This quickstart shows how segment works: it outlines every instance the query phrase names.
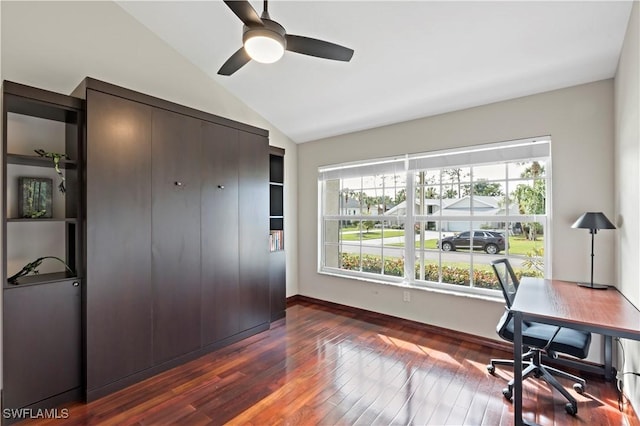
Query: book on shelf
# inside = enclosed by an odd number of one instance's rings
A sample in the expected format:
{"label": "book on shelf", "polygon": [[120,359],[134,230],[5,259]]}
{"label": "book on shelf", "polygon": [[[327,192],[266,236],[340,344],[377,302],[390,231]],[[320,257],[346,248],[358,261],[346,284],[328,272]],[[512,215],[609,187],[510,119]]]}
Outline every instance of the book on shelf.
{"label": "book on shelf", "polygon": [[269,239],[270,249],[271,252],[283,250],[284,248],[284,237],[283,230],[271,230]]}

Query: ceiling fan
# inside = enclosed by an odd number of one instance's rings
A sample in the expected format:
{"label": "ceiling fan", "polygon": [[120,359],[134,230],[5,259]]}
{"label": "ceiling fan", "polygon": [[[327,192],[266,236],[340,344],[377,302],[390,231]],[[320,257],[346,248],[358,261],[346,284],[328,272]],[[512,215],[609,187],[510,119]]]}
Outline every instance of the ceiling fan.
{"label": "ceiling fan", "polygon": [[238,70],[252,59],[264,63],[273,63],[280,59],[286,50],[316,57],[348,62],[354,54],[353,50],[336,44],[312,38],[297,35],[287,34],[284,27],[270,18],[268,11],[268,0],[264,0],[263,13],[259,16],[248,0],[225,0],[226,5],[238,16],[243,23],[243,46],[230,57],[219,70],[217,74],[229,76]]}

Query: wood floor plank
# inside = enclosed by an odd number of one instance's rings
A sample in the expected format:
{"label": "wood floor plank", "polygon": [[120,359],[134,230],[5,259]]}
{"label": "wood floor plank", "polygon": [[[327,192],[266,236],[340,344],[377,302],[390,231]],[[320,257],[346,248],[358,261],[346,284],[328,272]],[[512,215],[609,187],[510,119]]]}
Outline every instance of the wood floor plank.
{"label": "wood floor plank", "polygon": [[[512,369],[499,367],[494,375],[488,374],[485,367],[491,358],[508,358],[510,354],[490,346],[485,347],[474,341],[461,341],[455,334],[431,333],[381,315],[361,315],[320,304],[302,302],[288,308],[286,318],[273,323],[269,330],[211,353],[88,404],[77,403],[68,405],[69,419],[25,421],[24,424],[65,426],[88,425],[333,425],[380,425],[395,424],[438,425],[513,425],[513,407],[502,395],[501,391],[513,374]],[[637,417],[628,404],[623,412],[618,410],[617,394],[613,385],[595,377],[587,377],[588,385],[584,395],[577,395],[579,413],[576,418],[564,413],[564,397],[543,382],[532,378],[524,382],[523,405],[526,419],[544,425],[640,425]],[[560,381],[570,388],[571,382]]]}

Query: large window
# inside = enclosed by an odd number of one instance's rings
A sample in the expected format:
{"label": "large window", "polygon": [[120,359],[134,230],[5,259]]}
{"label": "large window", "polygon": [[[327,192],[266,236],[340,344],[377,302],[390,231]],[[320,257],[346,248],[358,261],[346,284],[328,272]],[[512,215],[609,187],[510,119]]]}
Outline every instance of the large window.
{"label": "large window", "polygon": [[548,213],[549,205],[550,139],[545,137],[469,148],[418,154],[324,167],[319,170],[320,204],[320,271],[385,281],[454,288],[464,291],[483,292],[500,288],[489,265],[492,259],[508,257],[518,275],[545,276],[545,243],[549,240]]}

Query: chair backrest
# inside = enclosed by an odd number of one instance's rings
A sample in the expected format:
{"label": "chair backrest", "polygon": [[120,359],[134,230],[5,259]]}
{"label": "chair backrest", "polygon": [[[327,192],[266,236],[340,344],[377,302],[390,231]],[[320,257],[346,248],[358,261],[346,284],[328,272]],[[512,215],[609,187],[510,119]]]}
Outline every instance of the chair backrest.
{"label": "chair backrest", "polygon": [[519,282],[507,258],[491,261],[491,264],[502,290],[508,308],[511,308],[517,290],[519,285]]}

